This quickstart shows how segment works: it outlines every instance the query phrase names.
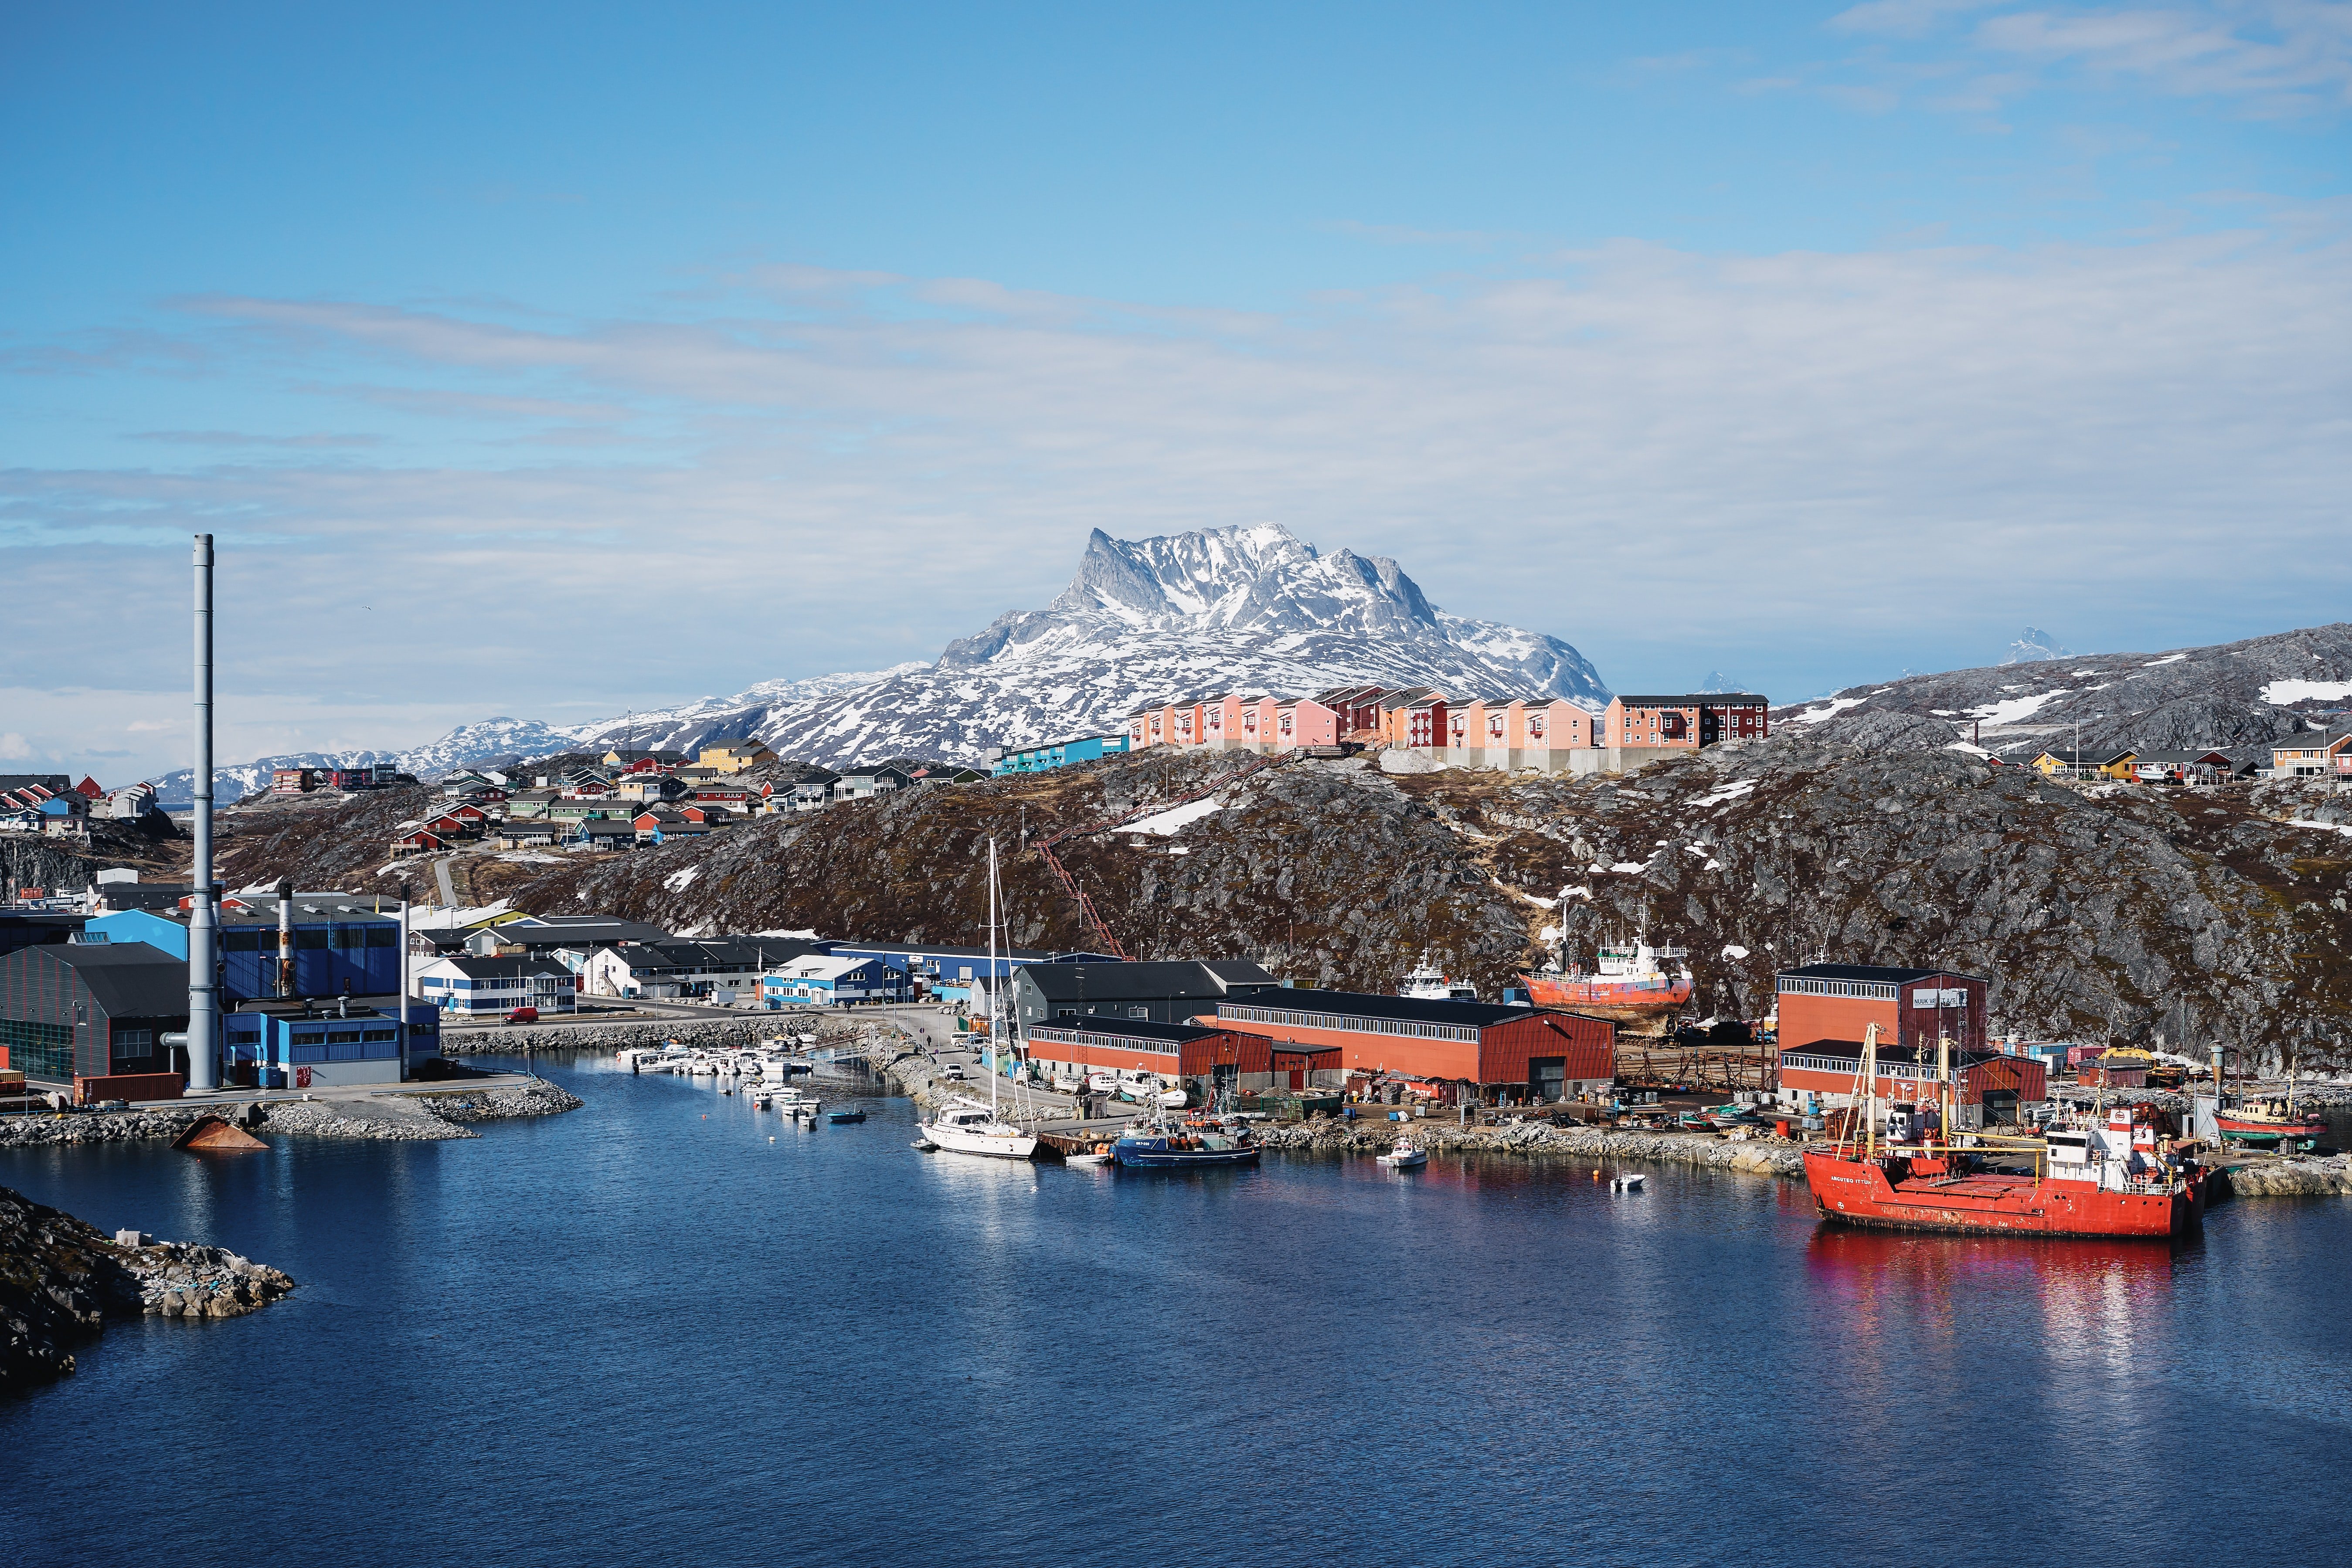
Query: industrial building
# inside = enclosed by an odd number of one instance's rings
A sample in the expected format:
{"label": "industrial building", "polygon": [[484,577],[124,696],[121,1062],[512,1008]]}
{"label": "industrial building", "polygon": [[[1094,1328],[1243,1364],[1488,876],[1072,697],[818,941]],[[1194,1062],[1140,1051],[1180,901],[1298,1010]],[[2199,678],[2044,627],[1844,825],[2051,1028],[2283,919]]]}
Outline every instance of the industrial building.
{"label": "industrial building", "polygon": [[[1950,1056],[1958,1125],[1969,1128],[2015,1124],[2027,1107],[2047,1099],[2047,1067],[2034,1058],[1992,1051],[1955,1050]],[[1818,1040],[1805,1045],[1783,1046],[1780,1051],[1779,1099],[1785,1107],[1809,1114],[1853,1105],[1863,1044],[1854,1040]],[[1877,1049],[1874,1092],[1881,1104],[1933,1103],[1938,1094],[1937,1047],[1881,1045]]]}
{"label": "industrial building", "polygon": [[1614,1077],[1614,1030],[1607,1021],[1560,1013],[1472,1002],[1408,998],[1383,995],[1285,988],[1219,1003],[1201,1022],[1263,1035],[1268,1040],[1276,1076],[1297,1088],[1339,1082],[1347,1072],[1381,1071],[1436,1082],[1470,1085],[1496,1097],[1554,1101],[1609,1087]]}
{"label": "industrial building", "polygon": [[[341,893],[295,893],[284,913],[292,941],[290,955],[280,950],[280,909],[274,894],[243,895],[225,900],[218,910],[223,1005],[257,998],[394,995],[401,989],[398,915]],[[85,927],[84,941],[149,944],[185,962],[188,949],[187,912],[128,908],[91,916]],[[288,956],[293,960],[289,977],[280,963]]]}
{"label": "industrial building", "polygon": [[1822,963],[1782,971],[1776,977],[1779,1043],[1784,1048],[1822,1040],[1861,1041],[1869,1024],[1878,1025],[1882,1046],[1906,1049],[1925,1046],[1931,1055],[1939,1033],[1962,1050],[1979,1053],[1988,1052],[1989,980],[1944,970]]}
{"label": "industrial building", "polygon": [[178,1095],[184,1081],[185,1055],[164,1045],[163,1036],[187,1028],[189,989],[186,961],[144,943],[67,943],[22,947],[0,956],[0,1066],[21,1071],[31,1080],[75,1086],[77,1098],[162,1098]]}
{"label": "industrial building", "polygon": [[1118,1017],[1169,1024],[1188,1023],[1230,998],[1283,989],[1279,979],[1253,960],[1231,959],[1129,963],[1111,962],[1031,964],[1014,968],[1011,990],[1018,1023],[1024,1030],[1056,1019],[1092,1016]]}
{"label": "industrial building", "polygon": [[1272,1058],[1265,1037],[1242,1030],[1097,1015],[1084,1018],[1066,1017],[1026,1026],[1025,1051],[1029,1062],[1058,1077],[1109,1072],[1129,1079],[1149,1074],[1171,1084],[1199,1078],[1213,1087],[1248,1091],[1265,1088],[1272,1082]]}

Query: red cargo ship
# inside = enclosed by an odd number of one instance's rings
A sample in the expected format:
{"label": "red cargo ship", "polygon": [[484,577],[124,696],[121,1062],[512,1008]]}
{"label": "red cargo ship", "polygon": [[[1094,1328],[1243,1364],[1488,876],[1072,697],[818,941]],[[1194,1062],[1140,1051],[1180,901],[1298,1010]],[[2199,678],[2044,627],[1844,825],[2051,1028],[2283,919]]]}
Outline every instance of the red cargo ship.
{"label": "red cargo ship", "polygon": [[[2118,1110],[2101,1127],[2053,1129],[2042,1146],[1962,1149],[1900,1137],[1877,1141],[1874,1096],[1859,1093],[1858,1141],[1830,1151],[1807,1150],[1803,1160],[1820,1215],[1832,1222],[1885,1228],[2167,1239],[2195,1228],[2205,1203],[2204,1171],[2193,1162],[2175,1160],[2158,1147],[2154,1127],[2134,1125],[2129,1112]],[[2036,1175],[2002,1174],[1970,1168],[1989,1153],[2032,1155]],[[1874,1025],[1867,1035],[1857,1088],[1874,1082]],[[1888,1130],[1908,1134],[1911,1116],[1897,1110]]]}

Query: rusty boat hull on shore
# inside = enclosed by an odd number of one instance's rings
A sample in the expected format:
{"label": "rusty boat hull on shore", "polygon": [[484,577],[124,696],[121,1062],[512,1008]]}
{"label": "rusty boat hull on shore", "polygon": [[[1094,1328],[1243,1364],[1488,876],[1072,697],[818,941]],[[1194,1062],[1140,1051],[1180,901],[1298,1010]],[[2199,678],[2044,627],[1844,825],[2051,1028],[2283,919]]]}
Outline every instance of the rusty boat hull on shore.
{"label": "rusty boat hull on shore", "polygon": [[1692,982],[1681,979],[1668,985],[1649,987],[1538,974],[1523,974],[1519,979],[1533,1006],[1628,1023],[1646,1022],[1685,1008],[1693,993]]}
{"label": "rusty boat hull on shore", "polygon": [[1805,1172],[1822,1218],[1835,1223],[1878,1228],[2167,1240],[2190,1233],[2201,1219],[2205,1191],[2200,1170],[2169,1190],[2109,1192],[2088,1181],[2038,1179],[2031,1176],[1983,1175],[1894,1181],[1880,1164],[1807,1149],[1804,1155]]}

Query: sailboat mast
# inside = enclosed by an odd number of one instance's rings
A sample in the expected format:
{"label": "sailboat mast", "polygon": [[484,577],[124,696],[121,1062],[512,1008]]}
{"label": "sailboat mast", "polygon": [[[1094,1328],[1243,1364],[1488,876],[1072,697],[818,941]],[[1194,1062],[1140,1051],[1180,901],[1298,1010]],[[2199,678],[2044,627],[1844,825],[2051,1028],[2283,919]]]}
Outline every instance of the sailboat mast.
{"label": "sailboat mast", "polygon": [[998,892],[995,838],[991,836],[989,845],[988,883],[989,890],[990,994],[988,1042],[992,1118],[997,1108],[997,1072],[1000,1057],[999,1035],[1001,977],[998,970],[997,953]]}

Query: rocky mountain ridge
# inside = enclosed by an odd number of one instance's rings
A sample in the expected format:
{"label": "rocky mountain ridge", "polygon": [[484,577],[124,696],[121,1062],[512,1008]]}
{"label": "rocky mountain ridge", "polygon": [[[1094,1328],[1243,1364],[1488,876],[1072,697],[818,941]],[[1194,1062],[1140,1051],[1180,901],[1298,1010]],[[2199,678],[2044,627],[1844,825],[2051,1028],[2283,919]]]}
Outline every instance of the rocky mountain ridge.
{"label": "rocky mountain ridge", "polygon": [[[1300,984],[1385,991],[1425,956],[1492,998],[1565,933],[1572,955],[1635,932],[1690,948],[1700,1012],[1756,1019],[1771,1010],[1775,970],[1821,955],[1847,962],[1952,966],[1993,977],[1997,1028],[2043,1039],[2121,1038],[2327,1060],[2352,1000],[2352,800],[2303,780],[2203,789],[2067,785],[1953,747],[1948,721],[1890,711],[1802,725],[1766,741],[1727,744],[1622,779],[1455,772],[1390,777],[1364,759],[1292,761],[1229,785],[1176,832],[1110,831],[1066,841],[1056,852],[1128,948],[1140,956],[1253,956]],[[785,929],[933,942],[980,942],[986,838],[1003,847],[1010,937],[1024,946],[1094,946],[1097,937],[1031,846],[1046,831],[1116,819],[1219,782],[1239,759],[1148,752],[1048,773],[932,789],[750,822],[706,838],[600,858],[522,852],[456,860],[460,899],[553,912],[609,912],[698,936]],[[395,800],[239,821],[232,880],[292,875],[305,884],[430,896],[432,869],[422,861],[385,866],[383,841]]]}
{"label": "rocky mountain ridge", "polygon": [[1973,741],[2008,759],[2021,760],[2046,747],[2074,747],[2077,733],[2086,751],[2262,747],[2352,702],[2352,623],[2338,622],[2219,645],[2147,653],[2085,655],[1919,675],[1846,688],[1823,698],[1775,710],[1776,727],[1802,727],[1830,720],[1902,716],[1942,723],[1954,741]]}

